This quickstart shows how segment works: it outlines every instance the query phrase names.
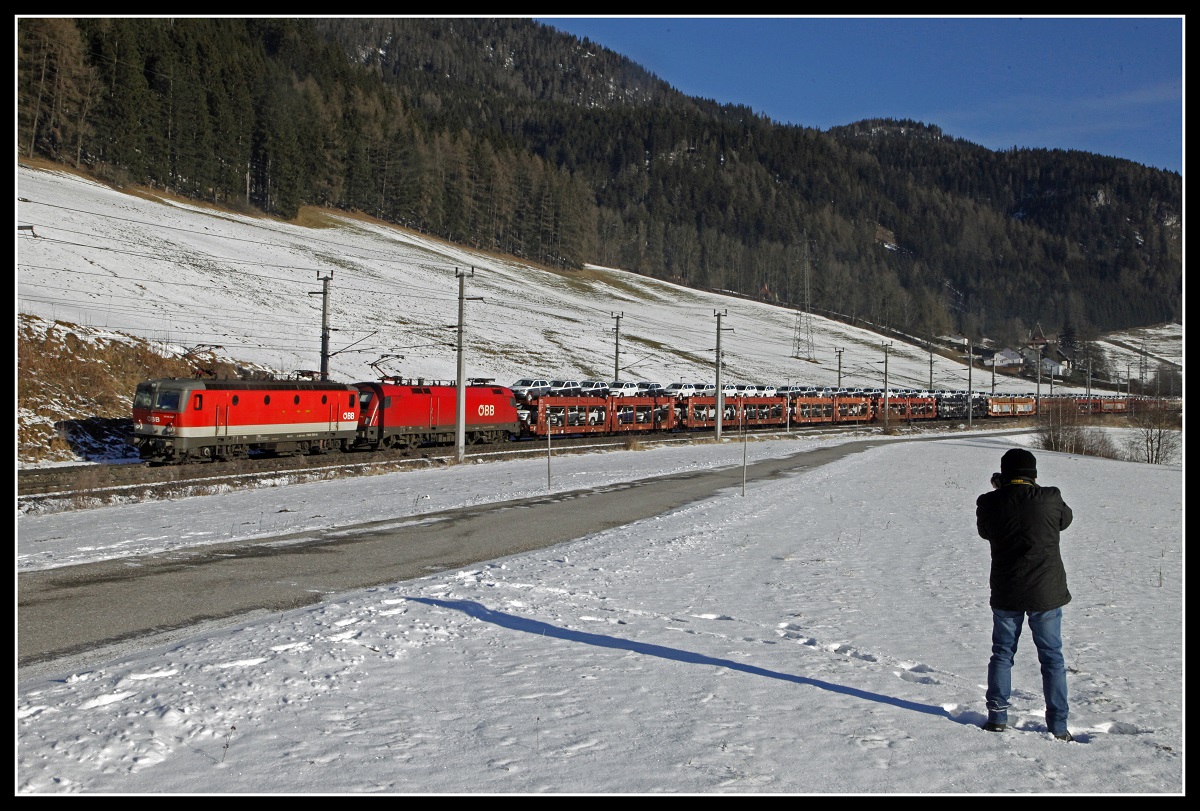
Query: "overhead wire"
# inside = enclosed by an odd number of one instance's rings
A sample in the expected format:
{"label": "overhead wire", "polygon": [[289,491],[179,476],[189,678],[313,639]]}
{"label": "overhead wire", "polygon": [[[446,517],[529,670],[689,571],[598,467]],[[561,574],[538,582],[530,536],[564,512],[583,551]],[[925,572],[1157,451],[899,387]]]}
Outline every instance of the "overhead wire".
{"label": "overhead wire", "polygon": [[[208,232],[148,222],[114,215],[100,214],[47,203],[41,203],[23,198],[22,201],[100,217],[109,217],[116,220],[142,225],[204,236],[212,236]],[[219,257],[210,255],[207,259],[235,264],[253,264],[290,270],[306,270],[298,267],[293,263],[283,264],[264,264],[260,261],[235,259],[230,257]],[[627,316],[633,322],[644,321],[649,324],[678,329],[678,324],[643,317],[630,312]],[[312,238],[309,243],[323,244],[344,249],[363,250],[359,244],[353,246],[331,240]],[[48,230],[61,230],[86,236],[99,236],[93,233],[77,231],[46,223],[33,223],[35,227],[41,227],[44,232]],[[235,237],[228,239],[287,250],[295,250],[295,248],[261,240],[253,240]],[[96,250],[115,251],[121,250],[105,246],[89,246],[79,243],[42,236],[41,238],[79,247],[89,247]],[[394,257],[387,256],[381,251],[377,252],[369,251],[366,253],[378,253],[379,257],[349,256],[367,261],[396,261]],[[453,300],[453,295],[444,292],[425,289],[433,300]],[[340,289],[350,292],[378,293],[377,288],[356,288],[352,286],[339,285]],[[507,305],[516,309],[529,309],[527,298],[509,301]],[[575,306],[609,315],[609,310],[574,301]],[[422,298],[413,294],[414,287],[410,284],[405,284],[403,290],[406,296],[413,298]],[[130,255],[171,261],[154,254],[139,253],[130,251]],[[441,266],[447,271],[459,267],[448,262]],[[278,277],[249,274],[255,277],[278,281]],[[290,283],[303,284],[311,283],[303,280],[284,279]],[[319,273],[327,268],[307,268],[309,272]],[[343,272],[356,273],[354,269],[343,269]],[[424,263],[430,267],[437,267],[437,263]],[[145,281],[162,281],[157,279],[141,279]],[[401,288],[383,281],[395,289]],[[66,272],[79,272],[65,269]],[[699,335],[702,330],[695,330]],[[344,254],[341,259],[347,258]]]}
{"label": "overhead wire", "polygon": [[[560,320],[566,325],[586,323],[575,316],[560,316],[531,304],[527,298],[510,297],[492,289],[488,296],[471,303],[500,310],[500,317],[475,318],[474,327],[502,331],[507,325],[506,318],[512,310],[534,312]],[[414,287],[411,283],[392,282],[376,277],[372,279],[372,287],[359,287],[342,283],[338,285],[339,291],[351,293],[358,292],[378,297],[381,287],[392,290],[408,299],[445,302],[448,306],[458,298],[453,292]],[[69,268],[59,268],[18,261],[18,268],[47,270],[81,276],[97,276],[122,282],[165,285],[229,291],[232,286],[227,283],[184,282],[149,276],[126,276]],[[102,238],[99,234],[67,228],[49,223],[34,223],[34,227],[42,230],[37,239],[85,250],[102,251],[179,264],[182,260],[157,254],[61,239],[45,235],[57,230],[85,237]],[[635,325],[660,335],[664,329],[678,334],[708,337],[712,330],[645,315],[632,310],[623,311],[626,340],[635,341],[647,338],[634,332]],[[185,263],[195,266],[200,260],[235,265],[252,264],[256,266],[318,274],[328,271],[327,267],[300,268],[294,263],[264,263],[260,260],[229,257],[196,252]],[[357,255],[338,255],[341,260],[351,259],[389,263],[399,261],[381,251],[363,250],[361,245],[350,245],[320,238],[306,238],[306,247],[313,244],[357,251]],[[210,232],[91,212],[46,203],[36,204],[151,227],[211,237]],[[285,276],[260,274],[239,270],[237,278],[262,279],[273,284],[312,285],[312,279],[296,279]],[[176,315],[160,302],[154,303],[163,318],[193,319],[198,314],[207,311],[190,303],[181,315]],[[607,329],[611,328],[607,321],[612,315],[612,307],[603,308],[574,299],[570,301],[574,308],[596,313],[606,319],[597,323]],[[304,248],[267,241],[221,235],[222,241],[237,241],[282,250],[300,250]],[[81,303],[35,297],[25,294],[19,298],[66,307],[73,306],[82,310],[86,308]],[[453,263],[421,262],[430,270],[456,270],[462,267]],[[109,303],[105,308],[107,312],[142,312],[142,305],[131,305],[127,308]],[[233,336],[248,342],[274,337],[269,332],[256,335],[245,334]],[[751,351],[738,354],[766,361],[777,360],[776,355],[765,355]],[[211,310],[223,320],[231,313],[227,307]],[[70,290],[62,285],[58,288],[33,282],[21,282],[27,286]],[[350,268],[338,268],[343,274],[360,275],[366,271]],[[210,337],[229,339],[232,335],[227,331],[210,333]],[[547,304],[554,299],[569,300],[568,296],[545,295]],[[206,268],[200,272],[219,275],[223,270]],[[309,323],[303,321],[284,321],[296,327]],[[235,319],[238,312],[253,316],[257,311],[234,311]],[[426,331],[437,327],[423,326],[411,330]],[[22,202],[37,202],[22,198]],[[361,253],[376,254],[367,257]],[[424,296],[413,291],[426,292]]]}

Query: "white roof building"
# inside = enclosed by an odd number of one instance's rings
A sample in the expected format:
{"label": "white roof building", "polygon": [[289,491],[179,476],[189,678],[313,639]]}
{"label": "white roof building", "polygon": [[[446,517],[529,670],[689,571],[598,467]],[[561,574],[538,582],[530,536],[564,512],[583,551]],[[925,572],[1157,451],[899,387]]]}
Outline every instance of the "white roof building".
{"label": "white roof building", "polygon": [[1006,348],[996,352],[992,357],[984,361],[985,365],[990,366],[1002,367],[1019,366],[1024,363],[1024,359],[1018,351],[1010,348]]}

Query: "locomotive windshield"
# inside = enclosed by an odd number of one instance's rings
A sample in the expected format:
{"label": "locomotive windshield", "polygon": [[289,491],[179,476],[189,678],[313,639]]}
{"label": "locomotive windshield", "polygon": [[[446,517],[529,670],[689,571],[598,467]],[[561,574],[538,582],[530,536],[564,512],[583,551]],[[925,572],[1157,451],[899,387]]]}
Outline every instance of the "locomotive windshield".
{"label": "locomotive windshield", "polygon": [[133,403],[133,408],[161,410],[179,412],[183,394],[179,389],[167,389],[161,390],[153,383],[139,384],[135,392]]}
{"label": "locomotive windshield", "polygon": [[139,384],[136,390],[133,402],[133,408],[149,409],[153,401],[153,387],[149,384]]}
{"label": "locomotive windshield", "polygon": [[181,392],[177,390],[169,390],[159,392],[155,406],[156,410],[169,411],[178,411],[180,407]]}

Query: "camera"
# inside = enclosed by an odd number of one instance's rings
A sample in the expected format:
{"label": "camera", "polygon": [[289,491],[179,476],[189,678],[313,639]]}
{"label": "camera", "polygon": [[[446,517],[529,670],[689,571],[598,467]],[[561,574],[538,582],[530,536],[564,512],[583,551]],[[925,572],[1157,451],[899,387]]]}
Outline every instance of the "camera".
{"label": "camera", "polygon": [[1002,474],[999,472],[994,472],[991,477],[991,484],[994,488],[998,488],[1002,486]]}

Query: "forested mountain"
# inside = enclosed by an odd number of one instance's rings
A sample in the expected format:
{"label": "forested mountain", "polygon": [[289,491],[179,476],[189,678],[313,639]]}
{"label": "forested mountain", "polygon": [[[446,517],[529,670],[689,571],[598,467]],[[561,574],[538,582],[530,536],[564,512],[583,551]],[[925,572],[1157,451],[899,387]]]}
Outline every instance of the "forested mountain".
{"label": "forested mountain", "polygon": [[950,136],[931,123],[870,120],[827,131],[775,123],[748,108],[686,97],[624,57],[531,21],[516,19],[53,19],[18,19],[18,152],[70,163],[116,183],[146,183],[207,200],[291,219],[303,204],[349,209],[469,245],[567,269],[593,262],[925,335],[953,330],[1014,343],[1036,324],[1081,335],[1182,319],[1182,180],[1179,174],[1079,151],[1020,149],[996,152]]}

